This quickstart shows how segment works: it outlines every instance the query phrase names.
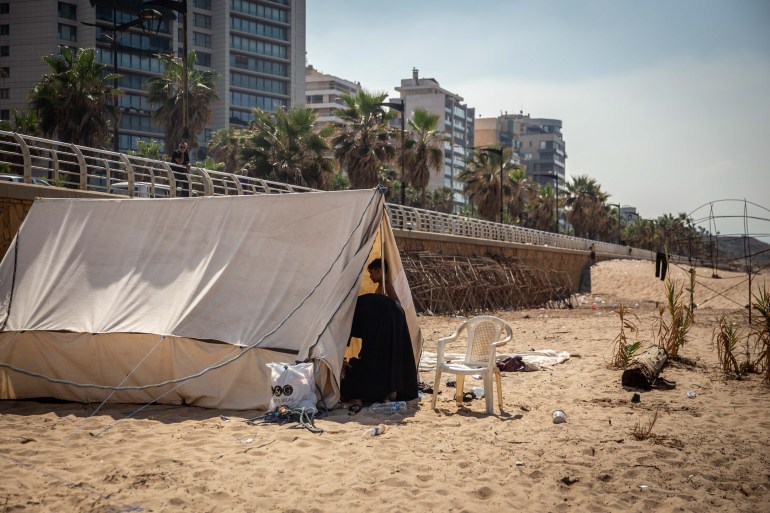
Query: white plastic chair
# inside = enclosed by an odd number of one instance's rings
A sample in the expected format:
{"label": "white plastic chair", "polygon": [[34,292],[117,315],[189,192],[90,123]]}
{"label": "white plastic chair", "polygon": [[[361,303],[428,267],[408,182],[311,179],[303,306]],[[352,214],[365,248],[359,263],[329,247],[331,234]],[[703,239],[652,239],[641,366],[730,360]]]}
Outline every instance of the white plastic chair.
{"label": "white plastic chair", "polygon": [[[463,401],[463,388],[465,375],[471,375],[482,374],[483,380],[484,396],[486,400],[486,409],[488,414],[494,414],[493,399],[493,380],[496,380],[499,406],[501,412],[503,407],[501,380],[501,376],[496,364],[496,358],[497,348],[512,340],[512,328],[501,319],[491,316],[477,316],[462,323],[455,333],[447,337],[439,339],[437,343],[437,355],[436,372],[433,388],[432,408],[435,409],[442,373],[448,373],[456,375],[456,400],[459,406]],[[467,349],[464,359],[458,362],[445,361],[445,345],[458,339],[463,332],[467,332]]]}

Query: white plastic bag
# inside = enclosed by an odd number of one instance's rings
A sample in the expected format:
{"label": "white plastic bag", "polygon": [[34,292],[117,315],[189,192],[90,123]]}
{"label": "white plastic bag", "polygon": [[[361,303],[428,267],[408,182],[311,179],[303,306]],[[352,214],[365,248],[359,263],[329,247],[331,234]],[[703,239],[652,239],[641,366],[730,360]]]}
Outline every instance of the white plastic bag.
{"label": "white plastic bag", "polygon": [[270,407],[271,411],[280,406],[284,406],[291,409],[303,409],[316,411],[316,396],[314,388],[314,367],[312,362],[298,364],[278,363],[268,363],[267,365],[271,370],[271,396]]}

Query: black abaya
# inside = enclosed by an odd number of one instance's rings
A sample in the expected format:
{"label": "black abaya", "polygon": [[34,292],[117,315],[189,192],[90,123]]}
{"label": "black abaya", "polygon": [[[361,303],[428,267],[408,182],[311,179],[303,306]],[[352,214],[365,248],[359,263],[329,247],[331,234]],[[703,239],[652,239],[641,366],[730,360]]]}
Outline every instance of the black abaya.
{"label": "black abaya", "polygon": [[350,336],[362,339],[362,347],[358,357],[352,359],[341,384],[341,392],[345,400],[359,399],[365,402],[382,402],[394,392],[397,400],[410,400],[416,398],[418,393],[416,365],[405,315],[400,305],[392,299],[383,294],[368,294],[358,297]]}

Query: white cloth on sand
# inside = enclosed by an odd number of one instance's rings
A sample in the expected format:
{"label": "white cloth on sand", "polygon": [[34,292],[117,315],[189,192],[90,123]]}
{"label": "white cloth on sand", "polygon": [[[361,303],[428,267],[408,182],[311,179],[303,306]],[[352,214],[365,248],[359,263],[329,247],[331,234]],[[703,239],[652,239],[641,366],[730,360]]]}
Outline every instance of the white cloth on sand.
{"label": "white cloth on sand", "polygon": [[[570,353],[563,351],[558,351],[550,349],[541,349],[512,354],[500,354],[497,358],[498,361],[508,357],[521,356],[522,360],[526,365],[525,371],[547,370],[555,365],[563,362],[570,358]],[[433,352],[423,351],[419,364],[419,372],[431,371],[435,369],[437,361],[437,354]],[[444,357],[447,361],[458,362],[464,360],[464,354],[458,353],[445,353]]]}

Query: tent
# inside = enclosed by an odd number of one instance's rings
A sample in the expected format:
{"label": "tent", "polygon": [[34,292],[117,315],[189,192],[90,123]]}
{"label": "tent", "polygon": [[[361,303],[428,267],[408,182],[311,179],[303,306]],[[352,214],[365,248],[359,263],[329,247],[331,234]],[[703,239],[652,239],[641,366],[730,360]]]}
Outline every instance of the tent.
{"label": "tent", "polygon": [[416,362],[420,360],[421,336],[412,299],[385,210],[384,196],[380,190],[180,199],[37,199],[0,265],[0,399],[48,397],[85,402],[113,402],[185,404],[216,408],[241,409],[267,408],[271,395],[268,362],[313,362],[320,396],[331,406],[339,400],[340,373],[357,297],[367,286],[366,263],[383,253],[406,315]]}

